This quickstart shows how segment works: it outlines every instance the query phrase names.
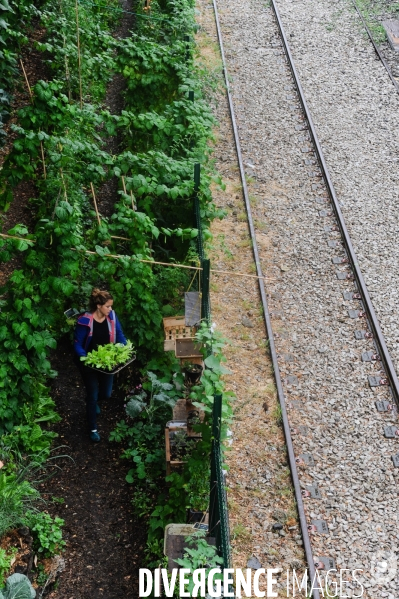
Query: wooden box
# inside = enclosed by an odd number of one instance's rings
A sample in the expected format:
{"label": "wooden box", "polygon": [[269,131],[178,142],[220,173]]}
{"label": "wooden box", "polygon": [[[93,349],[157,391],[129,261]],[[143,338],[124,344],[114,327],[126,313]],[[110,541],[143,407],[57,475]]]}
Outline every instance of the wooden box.
{"label": "wooden box", "polygon": [[192,327],[185,325],[185,316],[164,317],[163,321],[165,334],[164,349],[166,351],[176,351],[176,339],[188,339],[192,342],[194,339],[197,328],[193,326]]}

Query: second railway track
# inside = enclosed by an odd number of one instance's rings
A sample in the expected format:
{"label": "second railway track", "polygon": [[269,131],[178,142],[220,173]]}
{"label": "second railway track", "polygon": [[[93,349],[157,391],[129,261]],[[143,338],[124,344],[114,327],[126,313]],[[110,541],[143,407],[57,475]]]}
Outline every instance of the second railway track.
{"label": "second railway track", "polygon": [[[399,504],[397,480],[399,471],[395,457],[399,450],[396,432],[397,420],[398,380],[376,316],[341,212],[340,199],[335,193],[306,102],[274,0],[270,8],[252,1],[214,0],[214,7],[222,10],[219,26],[220,41],[226,40],[226,67],[232,77],[231,103],[233,122],[236,116],[236,140],[258,273],[275,275],[279,281],[261,290],[278,392],[282,408],[287,447],[296,493],[304,544],[311,573],[331,568],[363,571],[357,575],[364,588],[363,597],[397,599],[399,588],[396,570],[399,540],[397,515]],[[356,584],[351,580],[341,596],[357,596]],[[273,533],[269,533],[264,544],[273,543]],[[247,186],[245,175],[255,181]],[[322,595],[315,591],[315,599]]]}

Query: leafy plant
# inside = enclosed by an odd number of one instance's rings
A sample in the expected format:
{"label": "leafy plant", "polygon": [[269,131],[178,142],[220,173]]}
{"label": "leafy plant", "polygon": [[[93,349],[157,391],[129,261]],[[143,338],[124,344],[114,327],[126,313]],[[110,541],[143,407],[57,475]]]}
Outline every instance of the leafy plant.
{"label": "leafy plant", "polygon": [[132,344],[129,340],[126,345],[120,343],[110,344],[99,346],[97,350],[93,350],[86,357],[81,357],[81,361],[85,363],[86,366],[93,366],[99,369],[110,371],[114,369],[118,366],[126,363],[132,357],[134,349]]}
{"label": "leafy plant", "polygon": [[[216,546],[208,543],[205,537],[205,531],[196,531],[190,536],[185,539],[185,540],[188,545],[184,551],[183,558],[176,559],[176,563],[182,568],[188,569],[191,573],[195,570],[200,569],[205,569],[206,578],[211,568],[223,568],[223,559],[218,556]],[[188,592],[190,596],[195,585],[194,584],[192,577],[189,577],[190,582],[184,591]],[[221,580],[223,575],[221,574],[214,577],[215,580],[219,579]]]}
{"label": "leafy plant", "polygon": [[23,475],[14,471],[8,472],[3,467],[0,471],[0,538],[11,528],[19,524],[23,521],[25,511],[27,507],[32,505],[32,502],[39,497],[39,493],[31,485],[27,480],[23,480]]}
{"label": "leafy plant", "polygon": [[[60,0],[43,0],[37,8],[28,0],[0,0],[6,23],[0,61],[1,106],[8,107],[6,80],[11,82],[16,74],[18,50],[27,42],[26,29],[33,17],[39,18],[45,35],[36,45],[54,73],[53,81],[38,81],[33,88],[32,101],[13,115],[14,144],[4,161],[0,175],[0,204],[7,210],[13,200],[13,190],[23,181],[33,181],[35,193],[30,202],[35,215],[29,232],[20,224],[8,232],[15,237],[0,241],[0,260],[6,262],[17,256],[20,265],[3,288],[0,304],[0,338],[6,350],[0,356],[0,432],[14,448],[46,456],[55,434],[48,427],[58,419],[48,391],[49,378],[56,376],[48,359],[62,334],[70,332],[62,312],[71,305],[84,306],[90,288],[102,284],[121,302],[118,313],[141,358],[150,372],[175,367],[175,358],[162,353],[162,319],[165,307],[182,309],[183,292],[189,282],[187,274],[172,268],[163,269],[143,261],[192,262],[198,230],[192,226],[193,163],[202,163],[199,197],[204,241],[210,237],[209,222],[224,215],[213,203],[210,185],[223,185],[209,160],[214,120],[201,86],[205,76],[193,62],[194,41],[188,45],[183,36],[192,35],[196,30],[193,0],[152,0],[152,14],[159,26],[144,18],[136,26],[134,34],[122,41],[111,35],[119,17],[114,0],[101,7],[89,2],[79,2],[81,68],[79,73],[74,5]],[[211,393],[221,388],[222,358],[217,365],[212,362],[194,396],[207,407],[206,423],[200,425],[203,437],[187,458],[183,473],[169,476],[170,490],[163,489],[164,452],[162,431],[179,392],[169,377],[147,377],[140,397],[129,398],[129,413],[139,421],[119,424],[113,437],[126,443],[124,457],[133,462],[127,478],[139,490],[136,509],[149,515],[149,540],[151,547],[160,547],[161,527],[173,519],[183,520],[188,503],[199,497],[204,498],[209,465]],[[30,510],[28,517],[36,528],[36,542],[44,554],[62,547],[60,518],[50,522],[48,514],[40,517]],[[89,190],[111,180],[118,185],[119,193],[112,215],[97,220]],[[102,104],[107,83],[117,73],[126,79],[125,110],[119,115],[111,115]],[[104,150],[107,137],[116,133],[123,142],[116,156]],[[29,488],[18,478],[20,505],[29,502]],[[6,472],[8,486],[14,484],[12,468]],[[108,355],[106,367],[112,363]]]}
{"label": "leafy plant", "polygon": [[34,549],[40,553],[43,553],[45,557],[50,557],[61,551],[65,547],[65,542],[62,538],[62,528],[64,524],[64,520],[58,517],[52,518],[48,513],[29,510],[24,517],[24,524],[29,527],[34,539]]}
{"label": "leafy plant", "polygon": [[132,418],[136,417],[144,410],[150,423],[152,423],[154,418],[155,413],[161,406],[168,406],[171,410],[175,406],[176,400],[176,391],[173,384],[161,381],[153,372],[147,371],[148,382],[147,386],[149,393],[149,397],[147,397],[147,393],[144,389],[139,393],[129,398],[126,407],[126,414]]}
{"label": "leafy plant", "polygon": [[4,583],[5,574],[10,570],[14,557],[17,552],[17,548],[13,548],[9,550],[4,549],[0,548],[0,585],[1,587]]}
{"label": "leafy plant", "polygon": [[32,586],[28,577],[22,574],[16,573],[7,578],[5,587],[0,590],[0,599],[34,599],[36,596],[36,592]]}

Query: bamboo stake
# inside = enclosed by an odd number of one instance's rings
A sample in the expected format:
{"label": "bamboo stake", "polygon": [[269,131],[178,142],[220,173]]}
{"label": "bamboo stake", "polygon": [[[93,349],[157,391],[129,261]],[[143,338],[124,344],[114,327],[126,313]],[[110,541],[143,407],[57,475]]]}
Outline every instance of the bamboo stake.
{"label": "bamboo stake", "polygon": [[[200,271],[204,270],[200,267],[171,263],[167,263],[156,261],[140,259],[136,261],[142,263],[147,263],[151,265],[160,265],[168,267],[172,267]],[[226,271],[216,270],[210,269],[210,272],[217,274],[227,274],[233,276],[238,276],[242,277],[258,279],[262,279],[270,281],[275,281],[278,279],[267,277],[260,277],[256,275],[252,275],[243,273],[239,273],[231,271]],[[0,237],[2,237],[20,240],[32,243],[35,243],[35,240],[31,240],[20,237],[3,234],[0,233]],[[128,256],[117,255],[111,254],[106,254],[105,257],[109,257],[118,259],[127,258],[131,258]],[[98,253],[93,251],[88,250],[84,250],[85,253],[93,255]],[[71,248],[72,251],[80,251],[75,248]]]}
{"label": "bamboo stake", "polygon": [[97,203],[94,188],[92,183],[90,183],[92,195],[93,197],[94,205],[97,217],[99,227],[100,225],[101,227],[101,221],[97,205]]}
{"label": "bamboo stake", "polygon": [[64,192],[65,200],[68,204],[69,203],[68,200],[67,191],[65,182],[63,174],[62,168],[60,168],[60,172],[63,185],[64,189]]}
{"label": "bamboo stake", "polygon": [[126,195],[127,195],[126,185],[125,184],[125,180],[124,176],[121,176],[122,183],[125,196]]}
{"label": "bamboo stake", "polygon": [[[41,153],[42,159],[43,171],[44,179],[48,178],[47,177],[46,166],[45,164],[44,149],[42,141],[40,141]],[[39,131],[40,133],[40,130]]]}
{"label": "bamboo stake", "polygon": [[[142,263],[147,263],[153,265],[160,265],[168,267],[172,267],[186,269],[201,271],[204,270],[200,267],[197,267],[179,264],[159,262],[157,261],[140,259],[136,261]],[[258,279],[262,279],[270,281],[274,281],[278,279],[266,277],[260,277],[256,275],[252,275],[243,273],[239,273],[231,271],[226,271],[216,270],[210,269],[210,272],[218,274],[227,274],[233,276],[238,276],[242,277]],[[105,257],[109,257],[118,259],[129,258],[131,257],[127,256],[110,254],[105,254]],[[84,250],[88,254],[95,255],[98,253],[93,251],[88,250]],[[71,250],[78,251],[76,248],[71,248]]]}
{"label": "bamboo stake", "polygon": [[78,0],[75,0],[76,25],[77,31],[77,40],[78,62],[79,83],[80,93],[80,108],[82,109],[83,105],[82,94],[82,87],[81,64],[81,59],[80,42],[79,23]]}
{"label": "bamboo stake", "polygon": [[[22,59],[20,59],[20,62],[21,66],[24,76],[29,93],[31,102],[33,102],[33,95],[32,91],[23,63]],[[40,141],[41,152],[43,168],[44,179],[48,178],[47,177],[45,162],[44,154],[44,150],[42,141]],[[40,128],[39,131],[40,133]]]}
{"label": "bamboo stake", "polygon": [[25,79],[29,93],[31,101],[33,100],[33,96],[32,92],[28,79],[23,63],[22,59],[20,59],[20,62],[21,66]]}
{"label": "bamboo stake", "polygon": [[[127,190],[125,182],[125,177],[123,176],[121,176],[123,188],[125,195],[127,195]],[[131,189],[130,192],[130,193],[132,205],[132,208],[135,212],[134,197]]]}
{"label": "bamboo stake", "polygon": [[6,234],[0,233],[0,237],[12,239],[14,239],[27,242],[28,243],[35,243],[35,240],[27,239],[22,237],[14,236]]}
{"label": "bamboo stake", "polygon": [[[136,261],[142,263],[147,263],[151,265],[160,265],[168,267],[172,267],[186,269],[201,271],[204,270],[200,267],[197,267],[179,264],[171,263],[167,263],[156,261],[140,259]],[[223,271],[210,269],[210,272],[217,274],[227,274],[233,276],[237,276],[249,278],[262,279],[270,281],[275,281],[278,279],[266,277],[260,277],[256,275],[252,275],[243,273],[239,273],[231,271]],[[20,240],[32,243],[35,243],[35,241],[16,236],[12,236],[5,234],[0,234],[1,238],[2,237]],[[131,258],[128,256],[117,255],[111,254],[106,254],[105,257],[109,257],[118,259],[127,258]],[[95,255],[98,253],[93,251],[88,250],[84,250],[88,254]],[[72,251],[80,251],[75,248],[71,248]]]}

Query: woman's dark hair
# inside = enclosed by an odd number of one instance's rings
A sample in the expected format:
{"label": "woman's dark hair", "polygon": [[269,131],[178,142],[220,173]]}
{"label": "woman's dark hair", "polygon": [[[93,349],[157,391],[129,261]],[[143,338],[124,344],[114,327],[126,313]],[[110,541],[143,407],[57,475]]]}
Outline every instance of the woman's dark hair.
{"label": "woman's dark hair", "polygon": [[90,311],[94,312],[97,308],[97,305],[104,305],[108,301],[113,299],[113,296],[109,292],[105,290],[101,290],[97,288],[94,288],[89,299],[89,305]]}

